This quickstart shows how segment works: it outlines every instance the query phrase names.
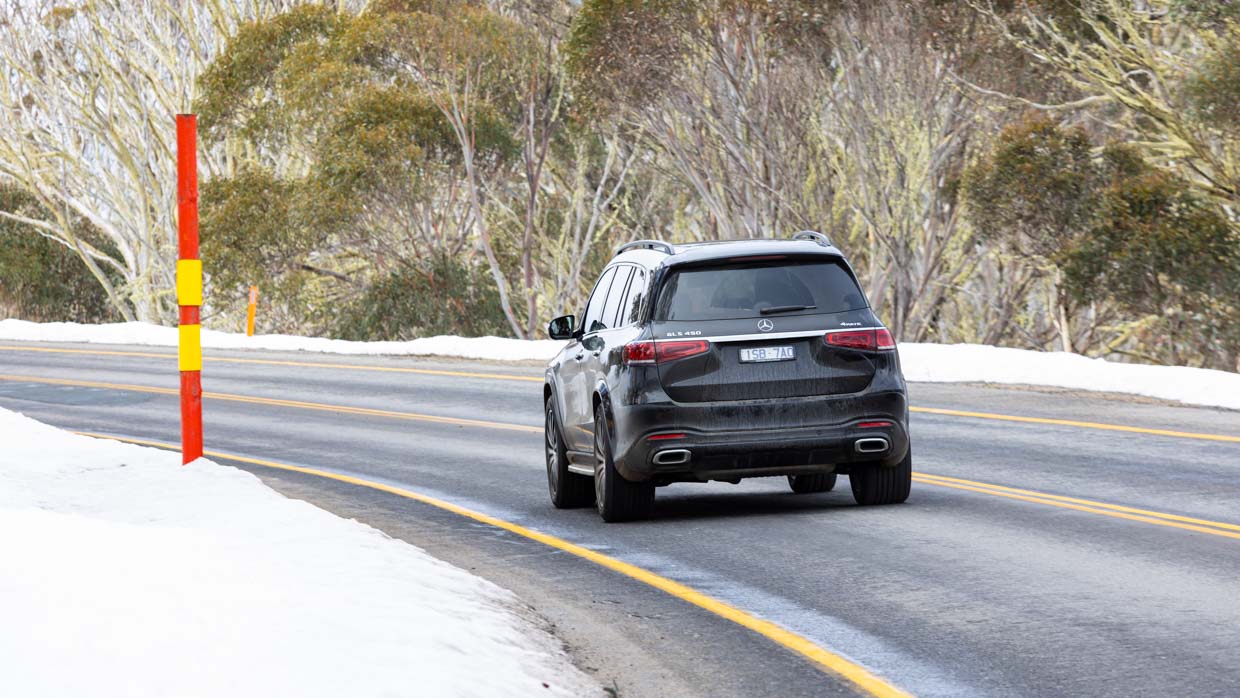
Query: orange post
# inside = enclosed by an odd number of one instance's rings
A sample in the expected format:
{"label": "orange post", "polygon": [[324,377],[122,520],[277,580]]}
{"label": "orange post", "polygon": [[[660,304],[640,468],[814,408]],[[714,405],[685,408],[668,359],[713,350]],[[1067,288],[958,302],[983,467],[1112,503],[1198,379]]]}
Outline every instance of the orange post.
{"label": "orange post", "polygon": [[178,218],[178,259],[176,267],[176,282],[179,311],[179,337],[178,358],[181,388],[181,416],[183,465],[203,456],[202,416],[200,308],[202,304],[202,269],[199,257],[197,168],[196,163],[196,116],[192,114],[176,115]]}
{"label": "orange post", "polygon": [[247,311],[246,332],[247,336],[253,336],[254,332],[256,308],[258,295],[258,286],[251,285],[249,292],[249,299]]}

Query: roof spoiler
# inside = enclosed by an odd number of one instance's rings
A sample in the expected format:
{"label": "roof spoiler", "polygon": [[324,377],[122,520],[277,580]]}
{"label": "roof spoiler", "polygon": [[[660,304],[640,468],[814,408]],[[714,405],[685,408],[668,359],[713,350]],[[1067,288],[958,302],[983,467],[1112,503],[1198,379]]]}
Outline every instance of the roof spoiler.
{"label": "roof spoiler", "polygon": [[797,232],[793,237],[794,240],[813,241],[820,245],[828,247],[834,247],[829,239],[823,234],[819,232],[808,230]]}
{"label": "roof spoiler", "polygon": [[623,244],[617,247],[614,254],[618,255],[633,249],[648,249],[662,252],[668,255],[673,255],[675,252],[672,246],[668,243],[657,240],[644,239]]}

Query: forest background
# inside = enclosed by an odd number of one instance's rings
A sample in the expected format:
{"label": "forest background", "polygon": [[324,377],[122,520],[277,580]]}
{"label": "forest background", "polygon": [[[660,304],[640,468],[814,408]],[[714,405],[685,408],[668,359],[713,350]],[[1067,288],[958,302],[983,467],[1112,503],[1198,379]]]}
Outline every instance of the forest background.
{"label": "forest background", "polygon": [[249,285],[261,288],[260,330],[355,339],[402,339],[443,333],[541,338],[548,317],[577,310],[616,245],[639,237],[684,241],[788,236],[802,229],[821,230],[851,257],[874,308],[902,342],[967,342],[1074,352],[1120,360],[1240,370],[1240,0],[374,0],[368,3],[267,0],[0,0],[0,315],[42,320],[175,322],[175,113],[199,114],[203,259],[208,282],[203,324],[218,329],[241,329]]}

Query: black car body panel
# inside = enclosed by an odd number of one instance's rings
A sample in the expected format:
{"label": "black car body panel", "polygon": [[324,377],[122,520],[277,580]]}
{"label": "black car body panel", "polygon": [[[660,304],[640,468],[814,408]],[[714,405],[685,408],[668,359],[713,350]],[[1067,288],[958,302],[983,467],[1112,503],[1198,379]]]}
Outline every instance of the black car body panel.
{"label": "black car body panel", "polygon": [[[881,350],[828,343],[827,333],[887,332],[867,304],[851,269],[837,249],[813,241],[755,240],[674,247],[672,255],[657,249],[635,249],[618,255],[603,272],[572,339],[547,367],[545,393],[558,416],[571,463],[593,463],[595,405],[603,406],[616,468],[627,481],[664,483],[677,481],[734,480],[745,477],[848,471],[850,464],[893,466],[909,452],[907,392],[894,345]],[[695,302],[672,309],[663,293],[668,282],[687,270],[741,269],[713,290],[699,283]],[[624,353],[630,342],[669,349],[669,359],[647,363]],[[746,272],[756,286],[774,278],[774,307],[750,301]],[[803,280],[814,281],[834,274],[841,298],[831,297],[832,289],[806,289]],[[742,350],[761,350],[742,362]],[[815,307],[796,310],[798,298]],[[780,360],[756,360],[754,356],[776,356]]]}
{"label": "black car body panel", "polygon": [[[826,345],[822,338],[829,329],[870,328],[879,324],[868,309],[832,315],[809,315],[755,319],[676,322],[656,322],[651,325],[655,339],[690,336],[710,341],[713,349],[709,353],[658,366],[662,384],[669,397],[679,402],[701,402],[845,394],[863,391],[875,376],[876,365],[883,357],[864,352],[837,350]],[[743,363],[739,360],[740,349],[786,345],[795,349],[793,362]],[[767,330],[758,328],[763,319],[766,323]]]}

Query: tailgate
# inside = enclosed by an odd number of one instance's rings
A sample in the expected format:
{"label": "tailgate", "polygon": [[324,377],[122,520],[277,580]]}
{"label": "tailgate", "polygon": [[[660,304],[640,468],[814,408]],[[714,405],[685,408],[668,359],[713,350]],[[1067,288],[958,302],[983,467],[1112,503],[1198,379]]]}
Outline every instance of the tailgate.
{"label": "tailgate", "polygon": [[[670,398],[678,402],[703,402],[729,400],[754,400],[854,393],[865,389],[874,377],[875,365],[871,354],[859,351],[828,346],[824,340],[825,329],[807,335],[793,336],[782,334],[769,337],[755,337],[751,335],[711,336],[710,352],[658,365],[661,385]],[[765,349],[767,356],[786,355],[790,347],[793,358],[773,361],[742,361],[742,349]]]}

